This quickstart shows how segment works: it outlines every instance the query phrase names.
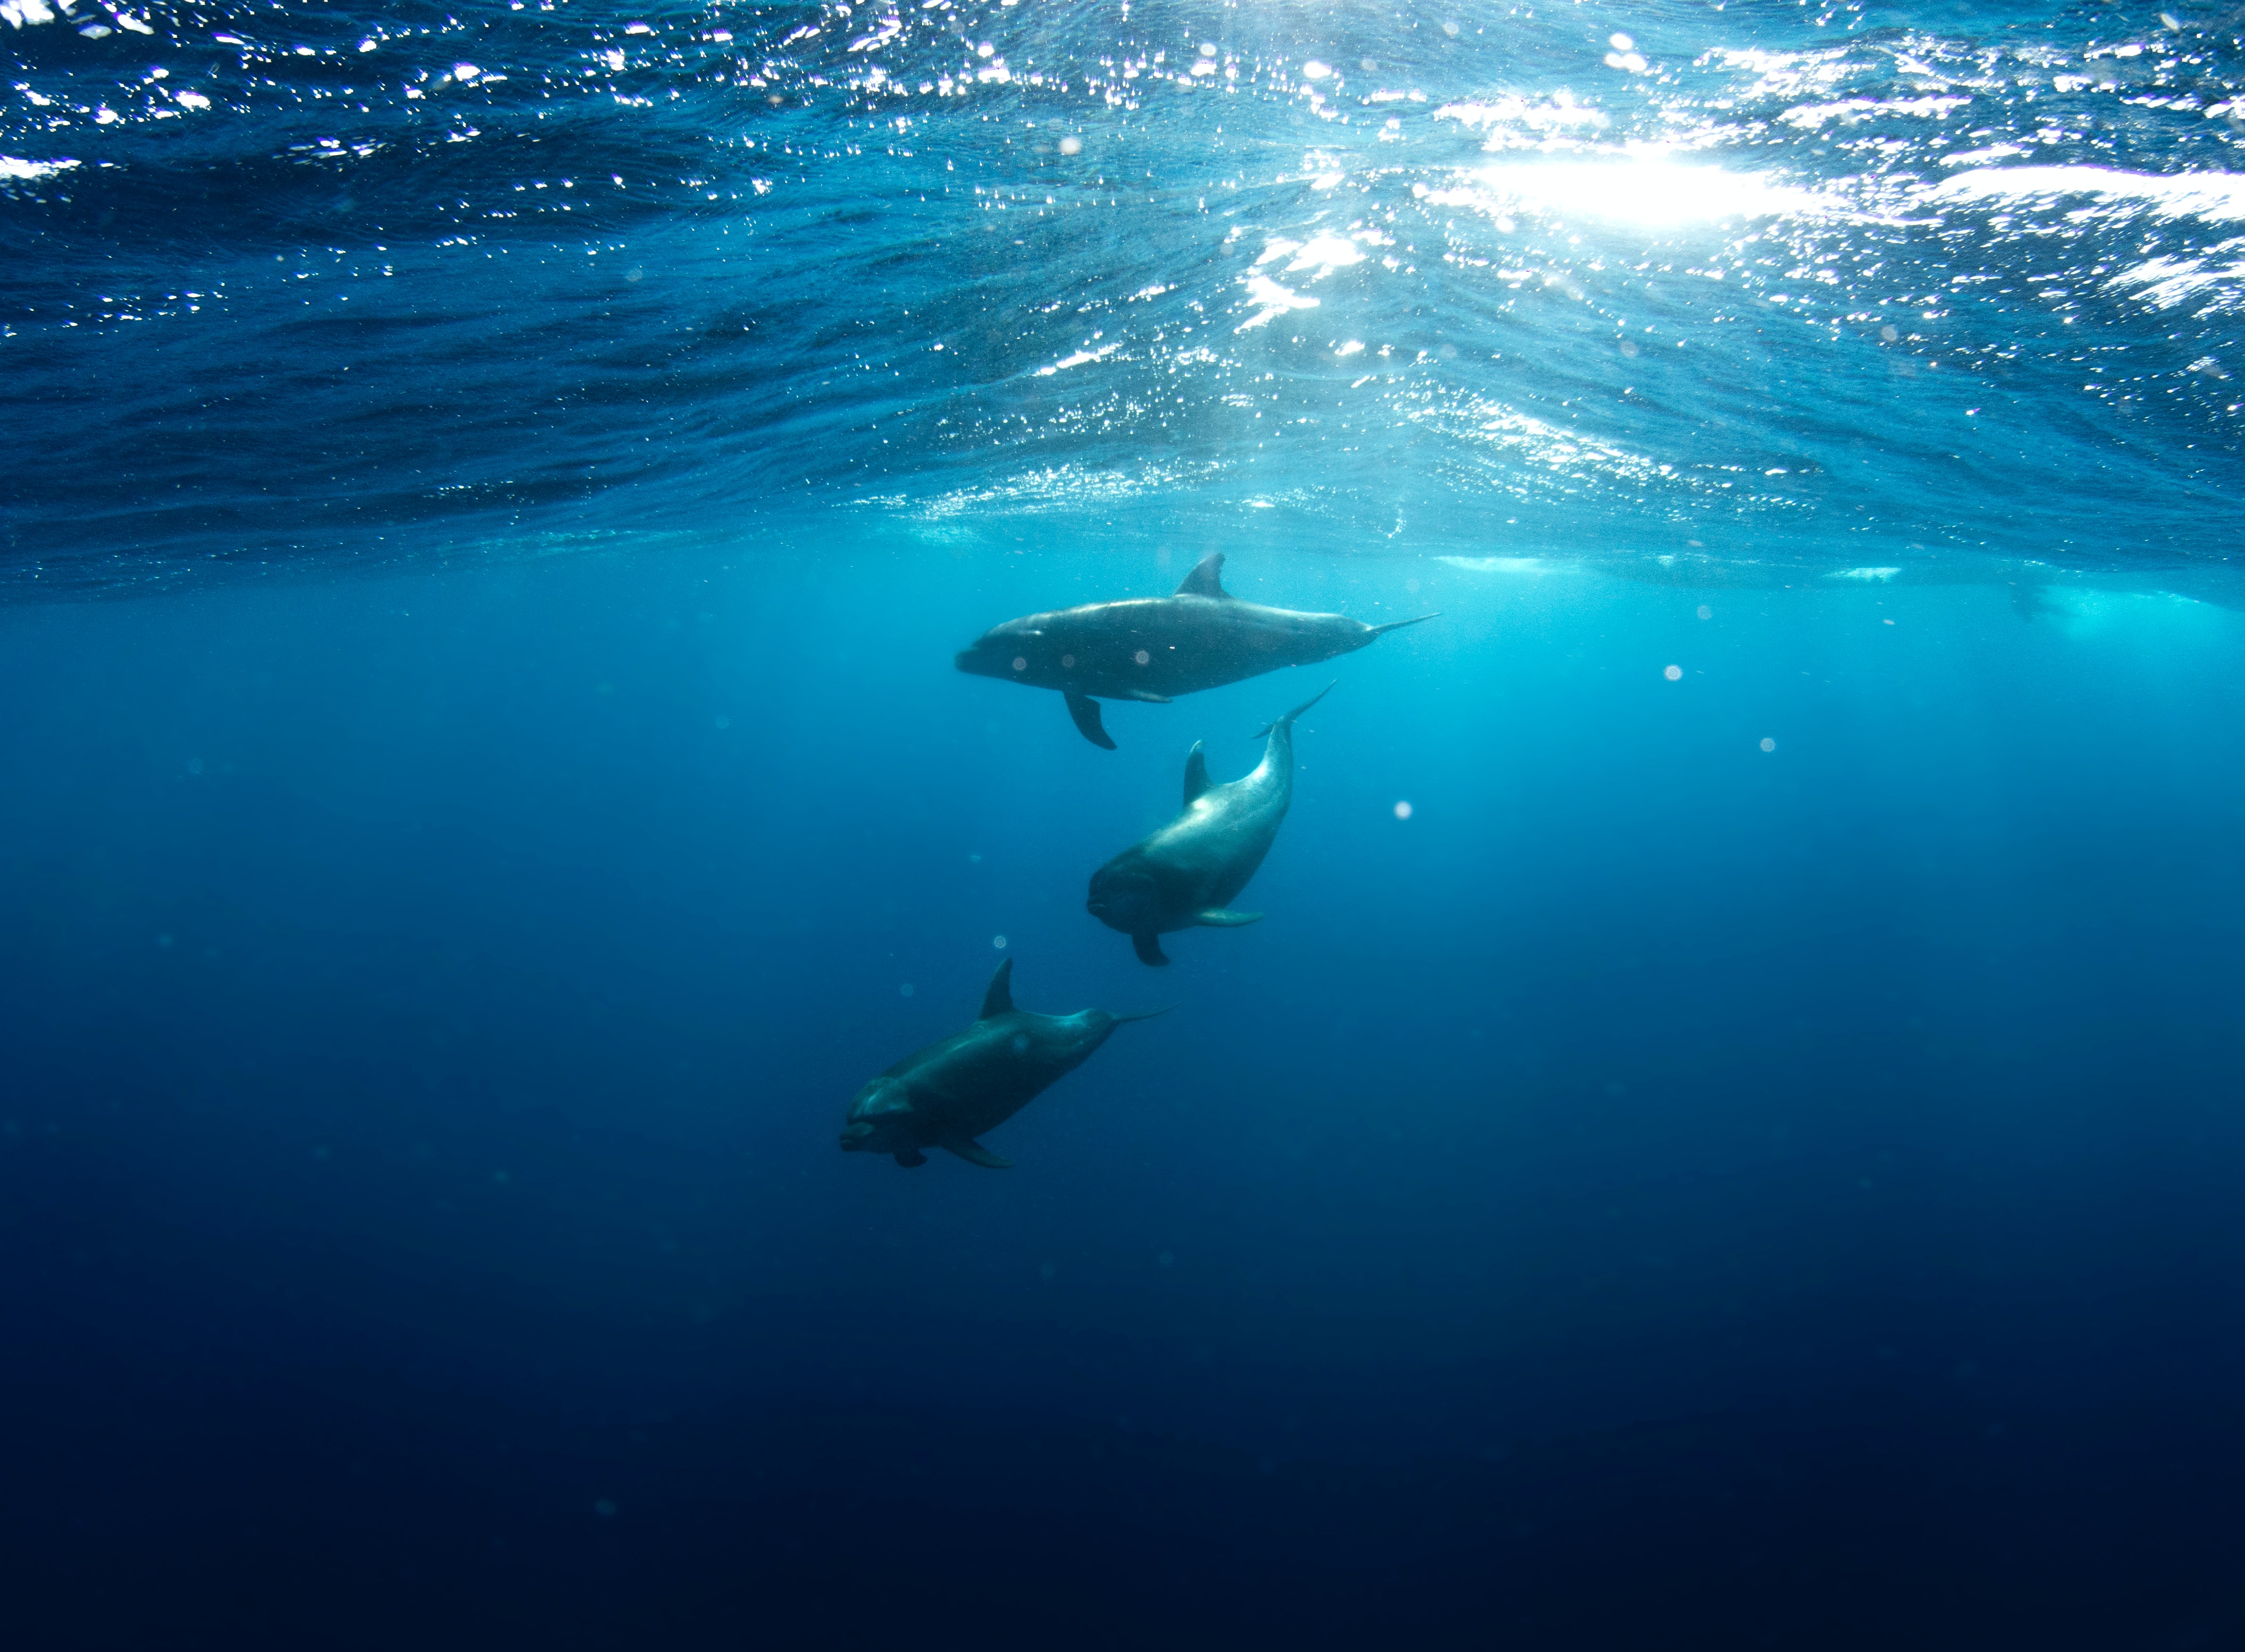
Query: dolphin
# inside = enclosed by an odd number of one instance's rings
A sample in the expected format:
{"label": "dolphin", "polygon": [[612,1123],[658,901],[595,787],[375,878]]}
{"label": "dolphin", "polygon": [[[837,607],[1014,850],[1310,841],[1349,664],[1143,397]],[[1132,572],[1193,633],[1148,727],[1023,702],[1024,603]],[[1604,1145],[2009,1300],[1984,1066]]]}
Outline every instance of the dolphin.
{"label": "dolphin", "polygon": [[1224,552],[1205,556],[1169,598],[1123,600],[1028,615],[997,625],[955,657],[959,670],[1061,691],[1078,730],[1096,746],[1116,749],[1103,727],[1097,698],[1168,703],[1173,697],[1230,683],[1283,667],[1318,663],[1363,648],[1387,632],[1439,616],[1432,614],[1374,626],[1342,615],[1272,608],[1235,599],[1221,587]]}
{"label": "dolphin", "polygon": [[1229,784],[1211,785],[1202,745],[1197,741],[1185,761],[1183,812],[1169,824],[1109,861],[1092,876],[1086,908],[1103,923],[1130,936],[1138,959],[1151,966],[1170,962],[1159,947],[1159,935],[1198,926],[1235,928],[1258,921],[1263,914],[1231,911],[1226,905],[1249,881],[1265,858],[1291,805],[1293,768],[1292,724],[1331,690],[1327,689],[1258,732],[1268,737],[1263,760],[1248,776]]}
{"label": "dolphin", "polygon": [[1011,1167],[1010,1162],[986,1150],[975,1138],[1007,1120],[1056,1080],[1082,1063],[1123,1023],[1150,1018],[1164,1010],[1120,1016],[1095,1007],[1066,1016],[1041,1015],[1016,1010],[1010,993],[1011,958],[1000,964],[989,984],[979,1018],[970,1028],[906,1057],[864,1087],[851,1104],[839,1139],[843,1152],[889,1152],[901,1167],[917,1167],[926,1162],[924,1149],[938,1146],[973,1164],[993,1169]]}

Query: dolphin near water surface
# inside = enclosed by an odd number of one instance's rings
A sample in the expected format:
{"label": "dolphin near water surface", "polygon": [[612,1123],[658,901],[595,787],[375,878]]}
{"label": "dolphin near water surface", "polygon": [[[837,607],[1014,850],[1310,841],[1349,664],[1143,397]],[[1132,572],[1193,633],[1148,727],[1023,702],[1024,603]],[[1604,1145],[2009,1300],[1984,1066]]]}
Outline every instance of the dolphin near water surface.
{"label": "dolphin near water surface", "polygon": [[865,1086],[851,1103],[840,1139],[842,1151],[889,1153],[905,1168],[923,1165],[926,1149],[939,1146],[973,1164],[990,1168],[1011,1168],[1010,1162],[987,1151],[975,1138],[1001,1124],[1096,1050],[1119,1024],[1166,1012],[1118,1015],[1095,1007],[1066,1016],[1046,1016],[1017,1010],[1010,994],[1011,959],[1006,960],[991,980],[979,1018],[970,1028],[912,1054]]}
{"label": "dolphin near water surface", "polygon": [[1331,690],[1327,689],[1265,728],[1266,749],[1258,767],[1239,780],[1218,785],[1211,782],[1202,746],[1197,741],[1186,758],[1183,811],[1175,819],[1103,865],[1092,877],[1086,908],[1101,921],[1130,936],[1138,958],[1149,965],[1167,965],[1158,935],[1193,927],[1237,928],[1259,921],[1263,914],[1231,911],[1227,905],[1246,885],[1265,857],[1291,806],[1293,772],[1292,724]]}
{"label": "dolphin near water surface", "polygon": [[1344,615],[1273,608],[1234,598],[1221,587],[1224,552],[1204,557],[1169,598],[1123,600],[1028,615],[997,625],[955,658],[959,670],[1061,691],[1078,730],[1095,745],[1116,749],[1102,724],[1098,698],[1164,703],[1177,696],[1236,682],[1280,668],[1318,663],[1363,648],[1387,632],[1438,616],[1432,614],[1373,626]]}

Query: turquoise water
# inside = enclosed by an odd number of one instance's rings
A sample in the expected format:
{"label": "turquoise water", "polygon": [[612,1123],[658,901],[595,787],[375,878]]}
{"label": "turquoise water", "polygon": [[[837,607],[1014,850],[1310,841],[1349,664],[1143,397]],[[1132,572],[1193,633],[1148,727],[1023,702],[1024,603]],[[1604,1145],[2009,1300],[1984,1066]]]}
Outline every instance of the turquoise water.
{"label": "turquoise water", "polygon": [[[0,1290],[11,1469],[1,1503],[31,1644],[60,1647],[554,1645],[2219,1646],[2245,1633],[2235,1581],[2242,749],[2236,570],[2239,40],[2214,14],[1977,8],[1073,6],[116,10],[11,0],[0,155],[6,473],[0,580]],[[958,672],[953,653],[1013,615],[1170,590],[1213,549],[1242,600],[1419,625],[1330,663],[1104,712],[1116,751],[1086,744],[1054,695]],[[969,1023],[1001,961],[1026,1010],[1156,1010],[987,1138],[1012,1170],[838,1153],[844,1109],[875,1073]],[[1174,814],[1190,746],[1225,781],[1254,765],[1257,729],[1332,682],[1299,727],[1292,812],[1240,904],[1261,922],[1168,935],[1160,971],[1083,910],[1091,872]]]}

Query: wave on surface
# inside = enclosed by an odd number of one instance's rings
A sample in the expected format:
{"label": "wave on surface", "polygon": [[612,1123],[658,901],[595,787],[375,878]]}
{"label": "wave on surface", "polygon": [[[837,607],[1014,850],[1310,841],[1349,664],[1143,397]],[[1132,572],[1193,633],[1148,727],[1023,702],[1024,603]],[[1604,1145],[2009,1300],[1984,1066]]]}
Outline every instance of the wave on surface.
{"label": "wave on surface", "polygon": [[1605,13],[1141,3],[619,7],[547,0],[462,9],[9,3],[10,91],[0,103],[1,347],[8,364],[7,581],[18,592],[168,582],[216,563],[384,561],[535,534],[727,529],[777,506],[851,502],[933,525],[1062,512],[1192,538],[1270,532],[1316,550],[1476,557],[1701,558],[1849,568],[1970,553],[2126,574],[2224,581],[2240,435],[2235,323],[2245,283],[2236,32],[2173,15],[1982,17],[1875,7],[1634,6]]}

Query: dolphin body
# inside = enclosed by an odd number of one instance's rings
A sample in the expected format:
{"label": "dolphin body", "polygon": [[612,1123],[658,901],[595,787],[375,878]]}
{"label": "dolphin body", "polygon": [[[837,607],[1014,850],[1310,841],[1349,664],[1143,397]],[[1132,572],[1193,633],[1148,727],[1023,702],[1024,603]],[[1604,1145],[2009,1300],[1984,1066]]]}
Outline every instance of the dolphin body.
{"label": "dolphin body", "polygon": [[1011,1000],[1009,958],[999,967],[989,985],[980,1016],[972,1027],[907,1057],[865,1086],[851,1102],[839,1140],[844,1152],[890,1152],[900,1166],[917,1167],[926,1162],[924,1149],[939,1146],[968,1162],[988,1168],[1008,1168],[1012,1164],[985,1149],[975,1138],[1001,1124],[1096,1050],[1120,1023],[1162,1014],[1117,1015],[1095,1008],[1061,1016],[1020,1011]]}
{"label": "dolphin body", "polygon": [[1327,689],[1265,728],[1266,749],[1258,767],[1239,781],[1211,785],[1202,745],[1196,742],[1185,763],[1183,813],[1102,867],[1092,877],[1086,908],[1103,923],[1130,936],[1138,958],[1150,966],[1170,962],[1159,946],[1159,935],[1199,926],[1235,928],[1258,921],[1264,914],[1228,910],[1228,903],[1249,881],[1268,853],[1291,805],[1293,772],[1292,724],[1331,690]]}
{"label": "dolphin body", "polygon": [[1221,588],[1224,552],[1204,557],[1169,598],[1122,600],[1023,616],[994,627],[955,658],[959,670],[1061,691],[1077,729],[1093,744],[1112,751],[1116,744],[1104,730],[1097,698],[1166,703],[1174,697],[1239,681],[1283,667],[1314,663],[1361,649],[1387,632],[1435,617],[1434,614],[1374,626],[1342,615],[1272,608],[1236,599]]}

